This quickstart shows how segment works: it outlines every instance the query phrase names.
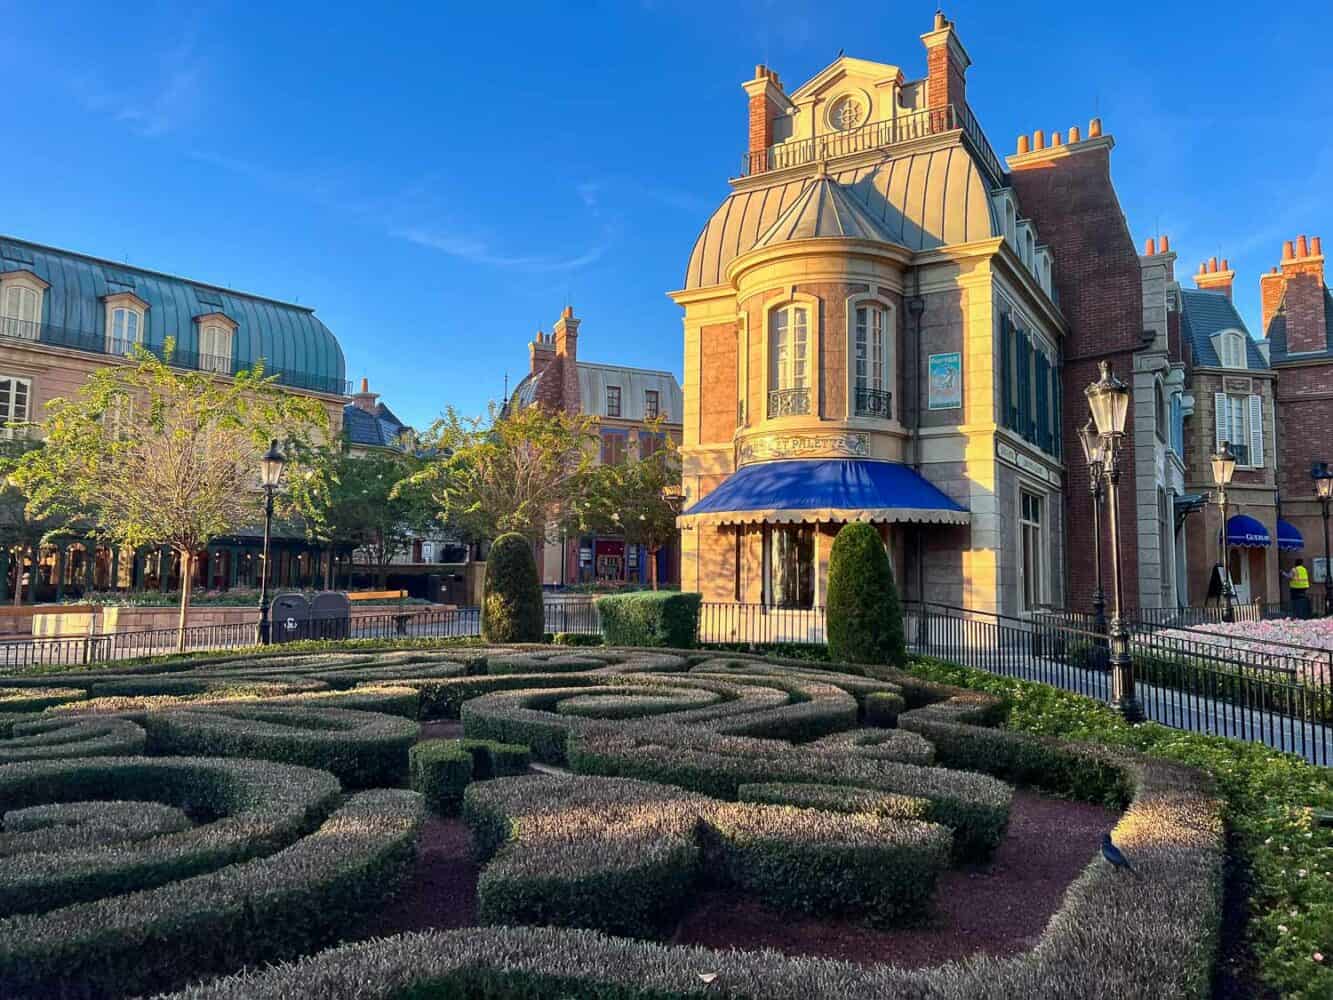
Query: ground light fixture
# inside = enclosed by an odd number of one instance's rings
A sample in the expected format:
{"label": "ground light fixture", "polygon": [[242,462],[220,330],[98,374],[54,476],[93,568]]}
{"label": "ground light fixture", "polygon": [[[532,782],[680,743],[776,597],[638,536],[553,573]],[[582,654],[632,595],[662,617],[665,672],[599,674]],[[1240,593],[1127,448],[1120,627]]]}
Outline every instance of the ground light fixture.
{"label": "ground light fixture", "polygon": [[1129,633],[1123,617],[1123,598],[1118,493],[1120,475],[1119,456],[1129,406],[1130,388],[1112,373],[1109,362],[1103,361],[1099,363],[1099,379],[1088,386],[1085,392],[1099,441],[1103,472],[1108,485],[1107,494],[1111,537],[1113,614],[1109,629],[1112,707],[1130,722],[1142,721],[1144,715],[1135,694],[1132,662],[1129,653]]}
{"label": "ground light fixture", "polygon": [[1221,582],[1224,602],[1223,617],[1224,623],[1232,623],[1235,619],[1233,595],[1230,580],[1228,525],[1228,505],[1227,488],[1230,484],[1236,467],[1236,459],[1230,450],[1229,442],[1224,441],[1220,450],[1211,457],[1211,467],[1221,516],[1220,539],[1219,549],[1222,572]]}
{"label": "ground light fixture", "polygon": [[1080,440],[1089,472],[1089,483],[1093,509],[1095,572],[1095,587],[1093,597],[1094,630],[1099,637],[1099,643],[1104,643],[1107,632],[1107,622],[1105,614],[1105,594],[1103,586],[1102,554],[1101,545],[1101,511],[1105,490],[1104,474],[1105,468],[1105,452],[1103,440],[1097,431],[1094,422],[1090,419],[1079,431]]}
{"label": "ground light fixture", "polygon": [[259,607],[258,643],[265,646],[271,641],[269,613],[268,577],[269,573],[271,530],[275,497],[286,461],[285,456],[277,449],[277,440],[272,440],[268,450],[260,459],[260,482],[265,494],[265,510]]}

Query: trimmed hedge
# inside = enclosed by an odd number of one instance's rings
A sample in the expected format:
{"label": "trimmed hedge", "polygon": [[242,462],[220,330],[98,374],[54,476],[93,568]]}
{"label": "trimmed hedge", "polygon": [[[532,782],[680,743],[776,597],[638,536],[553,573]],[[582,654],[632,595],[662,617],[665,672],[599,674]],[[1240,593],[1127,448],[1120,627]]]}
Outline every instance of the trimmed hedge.
{"label": "trimmed hedge", "polygon": [[830,550],[826,607],[828,654],[831,659],[860,663],[876,663],[900,666],[906,664],[907,653],[902,610],[887,551],[877,528],[865,522],[851,522],[841,527]]}
{"label": "trimmed hedge", "polygon": [[[0,919],[0,979],[8,999],[25,1000],[55,996],[80,998],[120,996],[173,987],[208,974],[298,955],[339,938],[395,892],[411,870],[422,809],[420,796],[404,790],[376,790],[353,795],[312,833],[269,856],[126,895],[117,895],[41,913]],[[274,775],[298,769],[245,761]]]}
{"label": "trimmed hedge", "polygon": [[739,786],[738,801],[793,806],[808,809],[818,809],[830,812],[859,813],[908,819],[924,819],[929,815],[930,803],[927,799],[854,787],[797,783],[764,783]]}
{"label": "trimmed hedge", "polygon": [[165,753],[205,755],[223,757],[252,757],[324,769],[336,775],[346,787],[357,788],[399,785],[407,775],[408,750],[419,734],[419,723],[399,717],[337,708],[314,707],[297,703],[290,705],[224,705],[150,713],[144,721],[152,746]]}
{"label": "trimmed hedge", "polygon": [[662,591],[628,593],[598,597],[596,604],[606,644],[610,646],[640,646],[688,649],[696,646],[702,594]]}
{"label": "trimmed hedge", "polygon": [[263,855],[298,839],[333,809],[340,791],[336,780],[327,773],[254,761],[153,758],[83,758],[66,761],[44,761],[13,764],[0,768],[0,813],[34,807],[101,799],[157,802],[183,810],[188,816],[217,817],[213,822],[143,841],[88,849],[56,850],[18,855],[0,869],[0,914],[37,913],[97,898],[147,889]]}
{"label": "trimmed hedge", "polygon": [[465,789],[472,782],[474,769],[473,756],[455,740],[438,739],[420,742],[411,747],[409,754],[410,783],[413,790],[421,794],[428,807],[434,812],[448,815],[457,813],[462,802]]}
{"label": "trimmed hedge", "polygon": [[481,634],[484,641],[493,643],[540,642],[544,633],[544,599],[530,541],[522,535],[510,532],[494,539],[487,558],[481,614]]}
{"label": "trimmed hedge", "polygon": [[8,736],[0,740],[0,764],[34,760],[59,760],[76,757],[132,756],[143,752],[146,741],[145,731],[132,721],[113,718],[61,718],[20,716],[7,725]]}
{"label": "trimmed hedge", "polygon": [[492,778],[523,774],[530,769],[531,750],[525,745],[478,739],[464,739],[459,741],[461,748],[469,752],[473,758],[473,775],[478,780],[488,780]]}
{"label": "trimmed hedge", "polygon": [[58,687],[0,687],[0,713],[21,713],[38,712],[51,706],[83,699],[86,692],[81,688]]}

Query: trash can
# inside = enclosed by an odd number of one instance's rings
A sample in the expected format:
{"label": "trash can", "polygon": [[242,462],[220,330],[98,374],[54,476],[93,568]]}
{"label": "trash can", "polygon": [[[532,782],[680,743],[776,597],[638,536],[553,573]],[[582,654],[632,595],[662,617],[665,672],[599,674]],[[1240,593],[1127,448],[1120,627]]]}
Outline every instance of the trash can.
{"label": "trash can", "polygon": [[311,610],[309,602],[302,593],[286,593],[275,598],[270,609],[270,642],[275,644],[295,641],[306,638],[308,634]]}
{"label": "trash can", "polygon": [[346,639],[350,637],[350,602],[346,594],[339,592],[321,592],[314,597],[310,605],[309,624],[309,637],[313,639],[330,640]]}

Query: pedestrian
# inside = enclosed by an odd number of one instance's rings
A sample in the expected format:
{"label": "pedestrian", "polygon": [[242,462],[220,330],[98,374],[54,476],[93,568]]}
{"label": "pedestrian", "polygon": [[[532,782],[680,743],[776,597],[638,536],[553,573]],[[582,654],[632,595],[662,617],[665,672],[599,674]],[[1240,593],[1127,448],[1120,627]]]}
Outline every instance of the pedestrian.
{"label": "pedestrian", "polygon": [[1308,619],[1312,616],[1308,595],[1310,584],[1309,574],[1303,563],[1303,559],[1297,558],[1291,570],[1283,575],[1289,579],[1289,587],[1291,610],[1293,616],[1302,619]]}

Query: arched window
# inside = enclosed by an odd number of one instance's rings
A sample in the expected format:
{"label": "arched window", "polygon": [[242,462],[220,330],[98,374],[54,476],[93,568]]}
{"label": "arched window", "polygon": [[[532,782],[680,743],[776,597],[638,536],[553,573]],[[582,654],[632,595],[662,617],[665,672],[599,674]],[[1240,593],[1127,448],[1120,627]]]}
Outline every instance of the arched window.
{"label": "arched window", "polygon": [[5,289],[3,305],[3,332],[5,336],[32,340],[38,338],[37,326],[39,317],[40,299],[39,295],[34,289],[19,285],[12,285]]}
{"label": "arched window", "polygon": [[810,413],[809,360],[809,309],[805,304],[793,303],[775,309],[769,313],[769,384],[768,417]]}
{"label": "arched window", "polygon": [[199,344],[199,369],[228,375],[232,374],[232,334],[230,330],[218,324],[209,323],[203,326],[200,331]]}
{"label": "arched window", "polygon": [[1217,335],[1214,339],[1214,343],[1219,359],[1219,363],[1222,367],[1243,369],[1248,368],[1248,360],[1246,346],[1246,335],[1238,331],[1227,331]]}
{"label": "arched window", "polygon": [[104,298],[106,309],[106,353],[123,356],[130,354],[134,347],[145,342],[145,322],[147,303],[132,293],[120,292]]}
{"label": "arched window", "polygon": [[854,416],[891,417],[891,402],[889,362],[890,339],[892,335],[889,311],[881,305],[871,301],[856,306],[854,312],[852,353],[852,403]]}

